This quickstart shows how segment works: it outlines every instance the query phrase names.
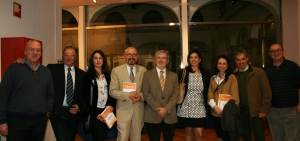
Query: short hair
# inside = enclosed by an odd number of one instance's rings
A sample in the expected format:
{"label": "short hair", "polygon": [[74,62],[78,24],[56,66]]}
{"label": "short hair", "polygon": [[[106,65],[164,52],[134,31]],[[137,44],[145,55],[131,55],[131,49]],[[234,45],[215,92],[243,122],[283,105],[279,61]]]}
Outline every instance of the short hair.
{"label": "short hair", "polygon": [[247,53],[245,49],[238,49],[235,53],[235,57],[238,55],[244,54],[246,57],[247,59],[248,57]]}
{"label": "short hair", "polygon": [[169,52],[165,50],[160,50],[156,51],[155,55],[155,59],[158,53],[163,53],[167,54],[167,60],[169,60]]}
{"label": "short hair", "polygon": [[75,57],[77,57],[76,50],[73,46],[67,46],[63,49],[63,53],[66,51],[64,50],[70,49],[74,50],[75,54]]}
{"label": "short hair", "polygon": [[284,50],[283,46],[279,43],[274,43],[270,45],[269,50],[271,46],[276,44],[281,45],[279,46],[283,49],[281,50]]}
{"label": "short hair", "polygon": [[39,40],[31,39],[32,40],[28,40],[28,42],[26,44],[25,48],[27,51],[28,45],[31,41],[32,42],[38,42],[41,46],[41,50],[42,48],[42,46],[40,41]]}

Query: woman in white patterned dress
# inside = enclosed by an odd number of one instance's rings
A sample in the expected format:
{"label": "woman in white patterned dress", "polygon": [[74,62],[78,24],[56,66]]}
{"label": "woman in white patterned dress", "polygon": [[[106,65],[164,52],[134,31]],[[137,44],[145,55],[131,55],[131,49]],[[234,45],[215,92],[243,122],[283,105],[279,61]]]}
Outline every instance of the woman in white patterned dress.
{"label": "woman in white patterned dress", "polygon": [[[210,76],[208,72],[202,67],[202,56],[199,51],[195,50],[188,54],[187,59],[189,65],[185,67],[186,71],[186,75],[184,80],[185,84],[185,97],[181,105],[178,105],[177,110],[178,122],[177,126],[184,127],[185,131],[185,141],[193,141],[193,135],[195,135],[196,141],[203,141],[203,132],[205,124],[206,118],[206,103],[209,84]],[[182,76],[183,69],[178,72],[178,79],[180,80]]]}

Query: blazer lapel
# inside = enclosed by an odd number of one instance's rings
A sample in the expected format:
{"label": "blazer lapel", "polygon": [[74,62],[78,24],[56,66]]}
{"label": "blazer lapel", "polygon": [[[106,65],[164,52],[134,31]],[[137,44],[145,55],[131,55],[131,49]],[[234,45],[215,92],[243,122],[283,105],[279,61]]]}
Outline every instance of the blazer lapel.
{"label": "blazer lapel", "polygon": [[64,78],[63,79],[63,83],[62,81],[63,85],[63,93],[65,93],[65,88],[66,90],[65,86],[66,82],[65,77],[65,68],[63,63],[61,66],[63,68],[59,70],[61,70],[60,73],[60,77]]}
{"label": "blazer lapel", "polygon": [[75,73],[74,72],[75,76],[75,84],[74,95],[76,91],[77,92],[79,92],[75,89],[78,89],[80,86],[80,80],[79,82],[80,78],[79,72],[78,68],[74,67]]}
{"label": "blazer lapel", "polygon": [[159,91],[162,93],[163,93],[162,88],[160,84],[160,82],[159,77],[160,77],[157,72],[156,68],[155,67],[152,71],[153,75],[153,81],[156,86],[156,87],[160,89]]}
{"label": "blazer lapel", "polygon": [[130,78],[127,68],[126,64],[125,63],[122,67],[122,69],[125,74],[124,77],[125,75],[125,79],[127,82],[131,82],[130,79]]}
{"label": "blazer lapel", "polygon": [[171,86],[168,86],[172,83],[166,83],[171,81],[170,78],[171,80],[170,71],[168,70],[166,70],[166,75],[165,82],[164,91],[165,91]]}

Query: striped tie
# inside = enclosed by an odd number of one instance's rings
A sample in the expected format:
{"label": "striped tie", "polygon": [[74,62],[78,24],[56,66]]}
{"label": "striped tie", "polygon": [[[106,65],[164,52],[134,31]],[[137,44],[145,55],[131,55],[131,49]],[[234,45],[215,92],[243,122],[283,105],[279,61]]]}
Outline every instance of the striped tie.
{"label": "striped tie", "polygon": [[164,71],[160,71],[160,78],[159,78],[162,90],[164,90],[165,81],[163,73],[164,73]]}
{"label": "striped tie", "polygon": [[70,74],[71,68],[68,68],[67,79],[67,85],[66,89],[67,87],[66,91],[67,99],[67,104],[70,106],[72,106],[73,96],[73,82],[71,72]]}

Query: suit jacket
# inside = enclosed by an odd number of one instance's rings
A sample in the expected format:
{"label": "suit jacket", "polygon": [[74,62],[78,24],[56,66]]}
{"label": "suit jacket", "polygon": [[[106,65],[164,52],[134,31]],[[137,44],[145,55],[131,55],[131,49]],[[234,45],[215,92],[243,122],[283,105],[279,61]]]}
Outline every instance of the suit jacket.
{"label": "suit jacket", "polygon": [[[98,91],[98,85],[95,76],[87,72],[83,80],[83,84],[82,95],[84,103],[85,109],[86,109],[88,114],[95,117],[99,114],[102,114],[96,111],[98,111],[97,109]],[[107,86],[108,98],[106,104],[106,106],[111,106],[115,108],[115,106],[116,100],[109,95],[110,73],[105,73],[104,75],[107,82]],[[91,97],[91,85],[93,90],[92,105],[90,101],[91,100],[90,95]],[[101,113],[104,109],[101,111],[100,111]]]}
{"label": "suit jacket", "polygon": [[142,81],[144,73],[145,71],[146,73],[146,68],[138,65],[134,66],[136,67],[136,74],[134,78],[134,82],[132,83],[136,83],[136,92],[141,95],[142,99],[141,102],[136,103],[134,104],[130,101],[129,94],[128,92],[123,92],[123,82],[131,82],[129,74],[125,64],[123,64],[113,69],[111,74],[110,91],[110,95],[117,100],[116,109],[116,111],[117,121],[124,122],[126,122],[132,119],[131,116],[132,118],[133,113],[135,113],[134,115],[137,120],[137,122],[143,122],[144,105],[143,100],[144,100],[142,90],[141,92],[142,86]]}
{"label": "suit jacket", "polygon": [[[168,124],[172,124],[177,122],[176,105],[177,102],[179,97],[179,90],[177,74],[167,70],[166,73],[165,83],[164,90],[162,90],[160,83],[159,76],[157,72],[156,68],[146,72],[144,75],[143,82],[143,86],[142,90],[144,97],[146,101],[146,105],[144,115],[144,121],[148,123],[159,123],[163,120],[165,121],[164,122]],[[162,118],[157,113],[157,109],[155,108],[160,108],[163,107],[167,110],[167,114]]]}
{"label": "suit jacket", "polygon": [[[51,115],[51,119],[56,119],[61,111],[65,95],[65,75],[64,64],[48,64],[47,66],[50,70],[52,74],[54,86],[55,93],[55,97],[54,102],[53,111]],[[85,74],[86,73],[82,70],[76,67],[74,67],[75,69],[75,83],[74,96],[72,104],[76,104],[78,105],[80,110],[83,110],[80,108],[84,107],[82,105],[81,95],[80,97],[82,86],[82,79]],[[79,117],[79,112],[75,115]]]}

